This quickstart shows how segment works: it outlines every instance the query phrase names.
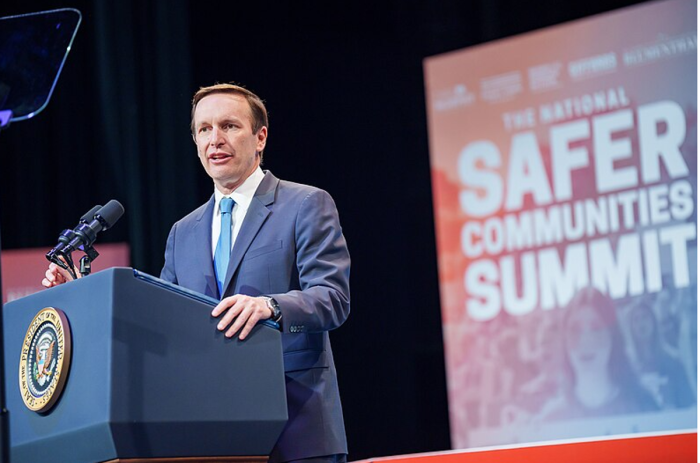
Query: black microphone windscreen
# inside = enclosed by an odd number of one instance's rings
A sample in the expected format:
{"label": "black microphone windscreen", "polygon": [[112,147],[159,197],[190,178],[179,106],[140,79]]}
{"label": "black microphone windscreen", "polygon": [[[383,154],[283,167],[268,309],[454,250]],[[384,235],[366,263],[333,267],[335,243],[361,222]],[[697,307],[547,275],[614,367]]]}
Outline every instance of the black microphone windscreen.
{"label": "black microphone windscreen", "polygon": [[124,207],[116,200],[111,200],[101,208],[95,215],[100,217],[104,221],[105,229],[110,228],[119,220],[124,213]]}
{"label": "black microphone windscreen", "polygon": [[102,207],[102,205],[95,205],[95,206],[82,216],[80,220],[80,223],[88,223],[93,219],[95,215]]}

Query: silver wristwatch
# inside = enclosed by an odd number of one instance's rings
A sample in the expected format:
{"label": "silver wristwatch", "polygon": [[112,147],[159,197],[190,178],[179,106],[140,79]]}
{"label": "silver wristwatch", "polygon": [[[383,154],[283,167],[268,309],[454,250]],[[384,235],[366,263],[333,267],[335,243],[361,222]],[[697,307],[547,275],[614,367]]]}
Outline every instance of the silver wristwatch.
{"label": "silver wristwatch", "polygon": [[274,298],[270,297],[264,296],[268,307],[272,313],[270,320],[274,322],[279,322],[282,316],[282,314],[278,302]]}

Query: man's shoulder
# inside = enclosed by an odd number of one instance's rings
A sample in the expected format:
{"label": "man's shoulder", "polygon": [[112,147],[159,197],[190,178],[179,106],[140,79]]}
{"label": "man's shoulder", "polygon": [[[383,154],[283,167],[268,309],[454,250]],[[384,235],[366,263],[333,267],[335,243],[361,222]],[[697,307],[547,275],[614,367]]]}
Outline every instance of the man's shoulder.
{"label": "man's shoulder", "polygon": [[287,193],[305,194],[312,193],[318,191],[324,191],[319,188],[311,185],[299,183],[291,181],[285,180],[280,179],[279,184],[279,188]]}
{"label": "man's shoulder", "polygon": [[330,217],[337,219],[338,213],[336,203],[330,194],[326,191],[320,188],[310,185],[287,181],[280,180],[278,187],[274,205],[272,205],[273,209],[285,211],[282,216],[287,217],[293,215],[295,221],[300,219],[306,221],[310,220],[315,223],[315,221]]}
{"label": "man's shoulder", "polygon": [[320,188],[310,185],[280,179],[278,189],[278,199],[287,200],[298,200],[302,201],[310,196],[318,195],[327,196],[331,196],[328,192]]}

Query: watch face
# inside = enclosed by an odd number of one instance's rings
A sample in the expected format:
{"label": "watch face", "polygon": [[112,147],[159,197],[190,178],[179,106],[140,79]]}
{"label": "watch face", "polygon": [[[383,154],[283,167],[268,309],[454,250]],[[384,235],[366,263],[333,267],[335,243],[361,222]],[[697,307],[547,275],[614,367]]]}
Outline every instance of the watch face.
{"label": "watch face", "polygon": [[272,315],[271,319],[275,321],[280,317],[281,313],[278,302],[273,298],[267,298],[267,302],[268,308],[272,311]]}
{"label": "watch face", "polygon": [[271,298],[270,301],[269,300],[273,313],[273,317],[272,317],[274,321],[278,321],[281,317],[281,311],[279,305],[275,299]]}

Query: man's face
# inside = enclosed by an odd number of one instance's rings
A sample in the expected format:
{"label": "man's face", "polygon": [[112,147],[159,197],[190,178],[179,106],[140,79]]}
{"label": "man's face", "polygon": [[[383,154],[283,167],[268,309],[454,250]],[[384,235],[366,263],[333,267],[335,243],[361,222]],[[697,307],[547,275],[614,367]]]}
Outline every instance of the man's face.
{"label": "man's face", "polygon": [[200,160],[208,175],[213,179],[216,186],[222,193],[229,194],[244,182],[260,163],[259,153],[264,149],[266,142],[267,128],[263,127],[255,134],[252,130],[252,119],[250,107],[244,97],[237,94],[215,93],[202,98],[196,106],[194,117],[195,140]]}

